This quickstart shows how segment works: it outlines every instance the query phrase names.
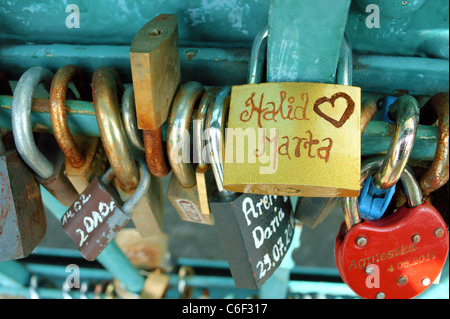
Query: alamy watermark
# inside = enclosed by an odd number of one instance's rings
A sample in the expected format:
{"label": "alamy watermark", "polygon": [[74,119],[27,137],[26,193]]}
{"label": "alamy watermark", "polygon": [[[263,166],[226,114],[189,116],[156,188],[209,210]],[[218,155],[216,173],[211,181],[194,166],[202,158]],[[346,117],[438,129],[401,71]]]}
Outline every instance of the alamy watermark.
{"label": "alamy watermark", "polygon": [[367,28],[371,29],[372,28],[380,28],[380,10],[378,5],[374,4],[370,4],[366,6],[365,11],[366,13],[370,13],[366,18],[365,23]]}
{"label": "alamy watermark", "polygon": [[66,266],[66,271],[64,272],[69,273],[64,283],[68,288],[73,289],[73,288],[78,289],[80,288],[80,270],[77,264],[70,264]]}
{"label": "alamy watermark", "polygon": [[65,11],[70,14],[66,17],[65,23],[67,28],[71,29],[72,28],[80,28],[80,10],[78,5],[74,4],[69,4],[68,6],[67,4]]}

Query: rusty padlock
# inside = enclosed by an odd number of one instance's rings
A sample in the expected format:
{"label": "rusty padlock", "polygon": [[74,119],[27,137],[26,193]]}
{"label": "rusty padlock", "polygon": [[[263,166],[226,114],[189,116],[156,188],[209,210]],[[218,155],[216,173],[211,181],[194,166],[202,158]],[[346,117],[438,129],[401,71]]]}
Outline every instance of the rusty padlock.
{"label": "rusty padlock", "polygon": [[191,81],[183,85],[178,92],[174,100],[169,120],[169,125],[167,135],[167,151],[172,169],[172,173],[167,192],[167,196],[178,213],[183,220],[193,222],[211,224],[210,216],[203,213],[200,206],[198,189],[194,169],[190,157],[190,150],[189,127],[192,115],[195,107],[205,90],[201,84],[195,81]]}
{"label": "rusty padlock", "polygon": [[65,156],[65,163],[66,175],[80,195],[95,176],[104,172],[108,163],[99,137],[79,136],[72,136],[67,119],[66,110],[66,93],[70,82],[72,82],[80,95],[79,100],[92,101],[92,91],[88,80],[82,71],[77,67],[73,65],[65,65],[57,71],[52,81],[49,98],[50,102],[50,118],[55,138],[58,144]]}
{"label": "rusty padlock", "polygon": [[[124,201],[128,200],[138,186],[139,180],[139,174],[129,142],[126,134],[123,125],[118,102],[122,96],[124,89],[121,79],[116,69],[108,66],[102,66],[95,71],[93,76],[92,85],[94,105],[101,138],[105,152],[111,166],[114,170],[116,176],[114,184],[122,200]],[[139,203],[134,207],[132,215],[132,220],[142,237],[156,235],[161,233],[163,225],[163,210],[161,182],[151,174],[150,189]]]}
{"label": "rusty padlock", "polygon": [[[46,148],[41,151],[54,158],[53,163],[47,159],[45,155],[39,150],[34,140],[31,123],[31,109],[32,99],[35,89],[40,82],[49,87],[54,74],[48,69],[43,67],[34,67],[27,70],[21,77],[17,84],[13,97],[11,114],[12,128],[14,139],[18,152],[30,168],[37,174],[36,179],[43,186],[62,204],[69,207],[78,197],[78,193],[65,175],[64,154],[59,151],[55,153],[54,149]],[[42,135],[46,138],[50,138],[50,134]],[[41,146],[47,146],[45,142]]]}
{"label": "rusty padlock", "polygon": [[68,210],[64,214],[61,219],[61,223],[64,230],[71,238],[75,243],[81,254],[84,258],[91,261],[96,259],[106,246],[112,241],[115,236],[128,222],[132,216],[132,212],[135,206],[146,196],[150,183],[150,176],[146,165],[143,160],[138,160],[140,168],[140,181],[138,186],[128,200],[124,203],[120,200],[119,196],[113,187],[109,186],[114,177],[114,171],[111,166],[101,178],[95,177],[84,191]]}
{"label": "rusty padlock", "polygon": [[[440,274],[447,259],[449,246],[447,226],[439,213],[431,204],[423,201],[422,194],[410,168],[406,165],[400,179],[408,196],[408,203],[389,216],[376,220],[362,220],[359,216],[356,197],[343,198],[343,206],[345,214],[345,220],[342,224],[335,241],[335,259],[338,270],[343,280],[355,293],[364,298],[373,299],[405,299],[412,298],[423,292]],[[367,176],[373,174],[380,168],[385,157],[377,157],[365,161],[362,166],[361,181],[361,186]]]}
{"label": "rusty padlock", "polygon": [[424,107],[427,111],[429,106],[433,112],[437,114],[438,120],[438,141],[435,156],[430,167],[420,178],[420,185],[425,197],[434,191],[438,189],[447,183],[449,179],[449,92],[443,92],[435,95],[430,99]]}
{"label": "rusty padlock", "polygon": [[162,138],[162,125],[168,118],[172,101],[180,81],[180,62],[178,48],[178,34],[177,15],[160,14],[142,27],[133,40],[130,47],[130,58],[136,106],[138,126],[143,132],[146,160],[150,172],[157,177],[164,177],[171,171],[166,152],[166,148]]}
{"label": "rusty padlock", "polygon": [[39,186],[35,179],[32,171],[23,161],[15,149],[13,144],[4,146],[2,137],[0,137],[0,176],[1,180],[0,199],[0,262],[8,260],[19,259],[28,256],[44,237],[46,230],[46,219]]}

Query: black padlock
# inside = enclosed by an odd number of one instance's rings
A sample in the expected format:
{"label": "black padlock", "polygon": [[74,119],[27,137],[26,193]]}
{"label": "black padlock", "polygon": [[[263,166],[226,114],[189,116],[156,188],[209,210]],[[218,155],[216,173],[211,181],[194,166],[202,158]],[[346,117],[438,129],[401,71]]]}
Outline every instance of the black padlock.
{"label": "black padlock", "polygon": [[224,87],[217,95],[212,109],[208,114],[208,122],[209,126],[206,133],[209,138],[208,151],[216,180],[217,188],[212,194],[210,205],[223,249],[227,258],[233,279],[237,288],[259,289],[275,271],[281,263],[291,243],[294,232],[294,220],[291,203],[288,197],[283,196],[237,193],[226,191],[223,186],[223,167],[222,158],[224,129],[229,103],[230,87]]}

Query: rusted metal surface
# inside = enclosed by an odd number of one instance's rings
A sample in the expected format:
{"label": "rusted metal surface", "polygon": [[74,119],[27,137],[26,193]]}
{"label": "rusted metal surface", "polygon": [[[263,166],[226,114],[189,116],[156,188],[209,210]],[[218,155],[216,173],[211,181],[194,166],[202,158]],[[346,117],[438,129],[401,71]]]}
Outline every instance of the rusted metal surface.
{"label": "rusted metal surface", "polygon": [[49,176],[43,177],[39,175],[35,176],[36,180],[52,194],[59,202],[65,206],[70,206],[78,196],[78,192],[68,178],[66,174],[64,153],[61,151],[53,134],[47,133],[41,133],[35,137],[37,137],[36,142],[36,146],[39,150],[42,156],[46,158],[52,165],[52,172]]}
{"label": "rusted metal surface", "polygon": [[13,150],[8,150],[0,156],[0,255],[0,262],[10,260],[23,258],[29,255],[32,251],[40,242],[44,236],[46,231],[46,219],[39,186],[34,178],[34,174],[31,170],[22,160],[17,152]]}
{"label": "rusted metal surface", "polygon": [[88,260],[95,260],[100,253],[113,238],[118,231],[129,221],[130,217],[120,209],[121,201],[114,189],[110,186],[105,184],[96,176],[91,183],[74,203],[69,208],[61,219],[61,223],[64,230],[74,241],[83,257]]}
{"label": "rusted metal surface", "polygon": [[449,92],[442,92],[444,93],[439,93],[433,96],[428,103],[437,114],[438,118],[438,141],[435,156],[429,170],[423,174],[420,180],[420,185],[424,193],[428,194],[444,185],[449,180],[449,100]]}
{"label": "rusted metal surface", "polygon": [[82,166],[85,161],[85,156],[81,151],[71,133],[68,124],[65,107],[67,90],[70,82],[74,84],[80,95],[79,99],[88,101],[92,100],[91,88],[88,79],[80,69],[73,65],[65,65],[57,71],[52,81],[49,98],[50,102],[50,117],[53,130],[56,139],[61,149],[72,166],[77,167]]}
{"label": "rusted metal surface", "polygon": [[173,171],[173,173],[182,187],[189,188],[196,184],[195,173],[192,165],[189,160],[182,157],[186,155],[185,144],[187,137],[186,132],[189,132],[189,127],[192,114],[196,104],[205,91],[204,87],[199,82],[192,81],[183,85],[178,92],[174,99],[169,120],[169,125],[167,133],[167,150],[169,161]]}
{"label": "rusted metal surface", "polygon": [[368,124],[373,117],[377,109],[377,106],[375,101],[371,99],[366,99],[368,100],[363,100],[361,107],[361,118],[360,123],[361,131],[361,135],[363,134]]}
{"label": "rusted metal surface", "polygon": [[0,70],[0,95],[12,95],[12,91],[9,83],[5,75]]}
{"label": "rusted metal surface", "polygon": [[109,66],[100,66],[94,73],[92,83],[93,100],[101,139],[110,164],[113,169],[122,189],[127,193],[137,188],[139,181],[139,173],[127,140],[126,134],[123,126],[118,102],[121,98],[124,90],[123,84],[116,69]]}
{"label": "rusted metal surface", "polygon": [[136,205],[140,202],[147,192],[150,186],[150,175],[143,160],[139,160],[140,171],[141,179],[137,188],[131,197],[124,203],[120,200],[119,195],[116,191],[110,184],[114,177],[115,173],[112,167],[100,178],[95,177],[85,190],[73,204],[69,208],[61,218],[61,224],[64,230],[74,241],[83,257],[88,260],[94,260],[113,239],[118,232],[127,224],[131,217],[132,211]]}
{"label": "rusted metal surface", "polygon": [[166,145],[162,137],[162,126],[157,129],[153,130],[143,130],[143,136],[145,151],[145,157],[147,165],[150,171],[154,176],[159,177],[163,177],[169,174],[171,170],[167,154]]}

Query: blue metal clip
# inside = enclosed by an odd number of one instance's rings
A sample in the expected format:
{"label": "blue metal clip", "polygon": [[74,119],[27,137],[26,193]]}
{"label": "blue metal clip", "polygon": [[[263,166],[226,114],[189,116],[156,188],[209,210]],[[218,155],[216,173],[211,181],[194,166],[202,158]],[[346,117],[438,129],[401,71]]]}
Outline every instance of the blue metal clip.
{"label": "blue metal clip", "polygon": [[382,117],[382,121],[384,121],[391,124],[395,124],[395,122],[394,122],[389,118],[388,113],[390,107],[397,99],[397,97],[390,96],[386,96],[388,97],[383,98],[383,104]]}
{"label": "blue metal clip", "polygon": [[366,180],[360,195],[358,199],[358,206],[360,217],[364,219],[371,220],[375,220],[381,218],[385,212],[394,194],[395,190],[395,185],[388,189],[381,189],[373,184],[372,176],[369,176]]}

